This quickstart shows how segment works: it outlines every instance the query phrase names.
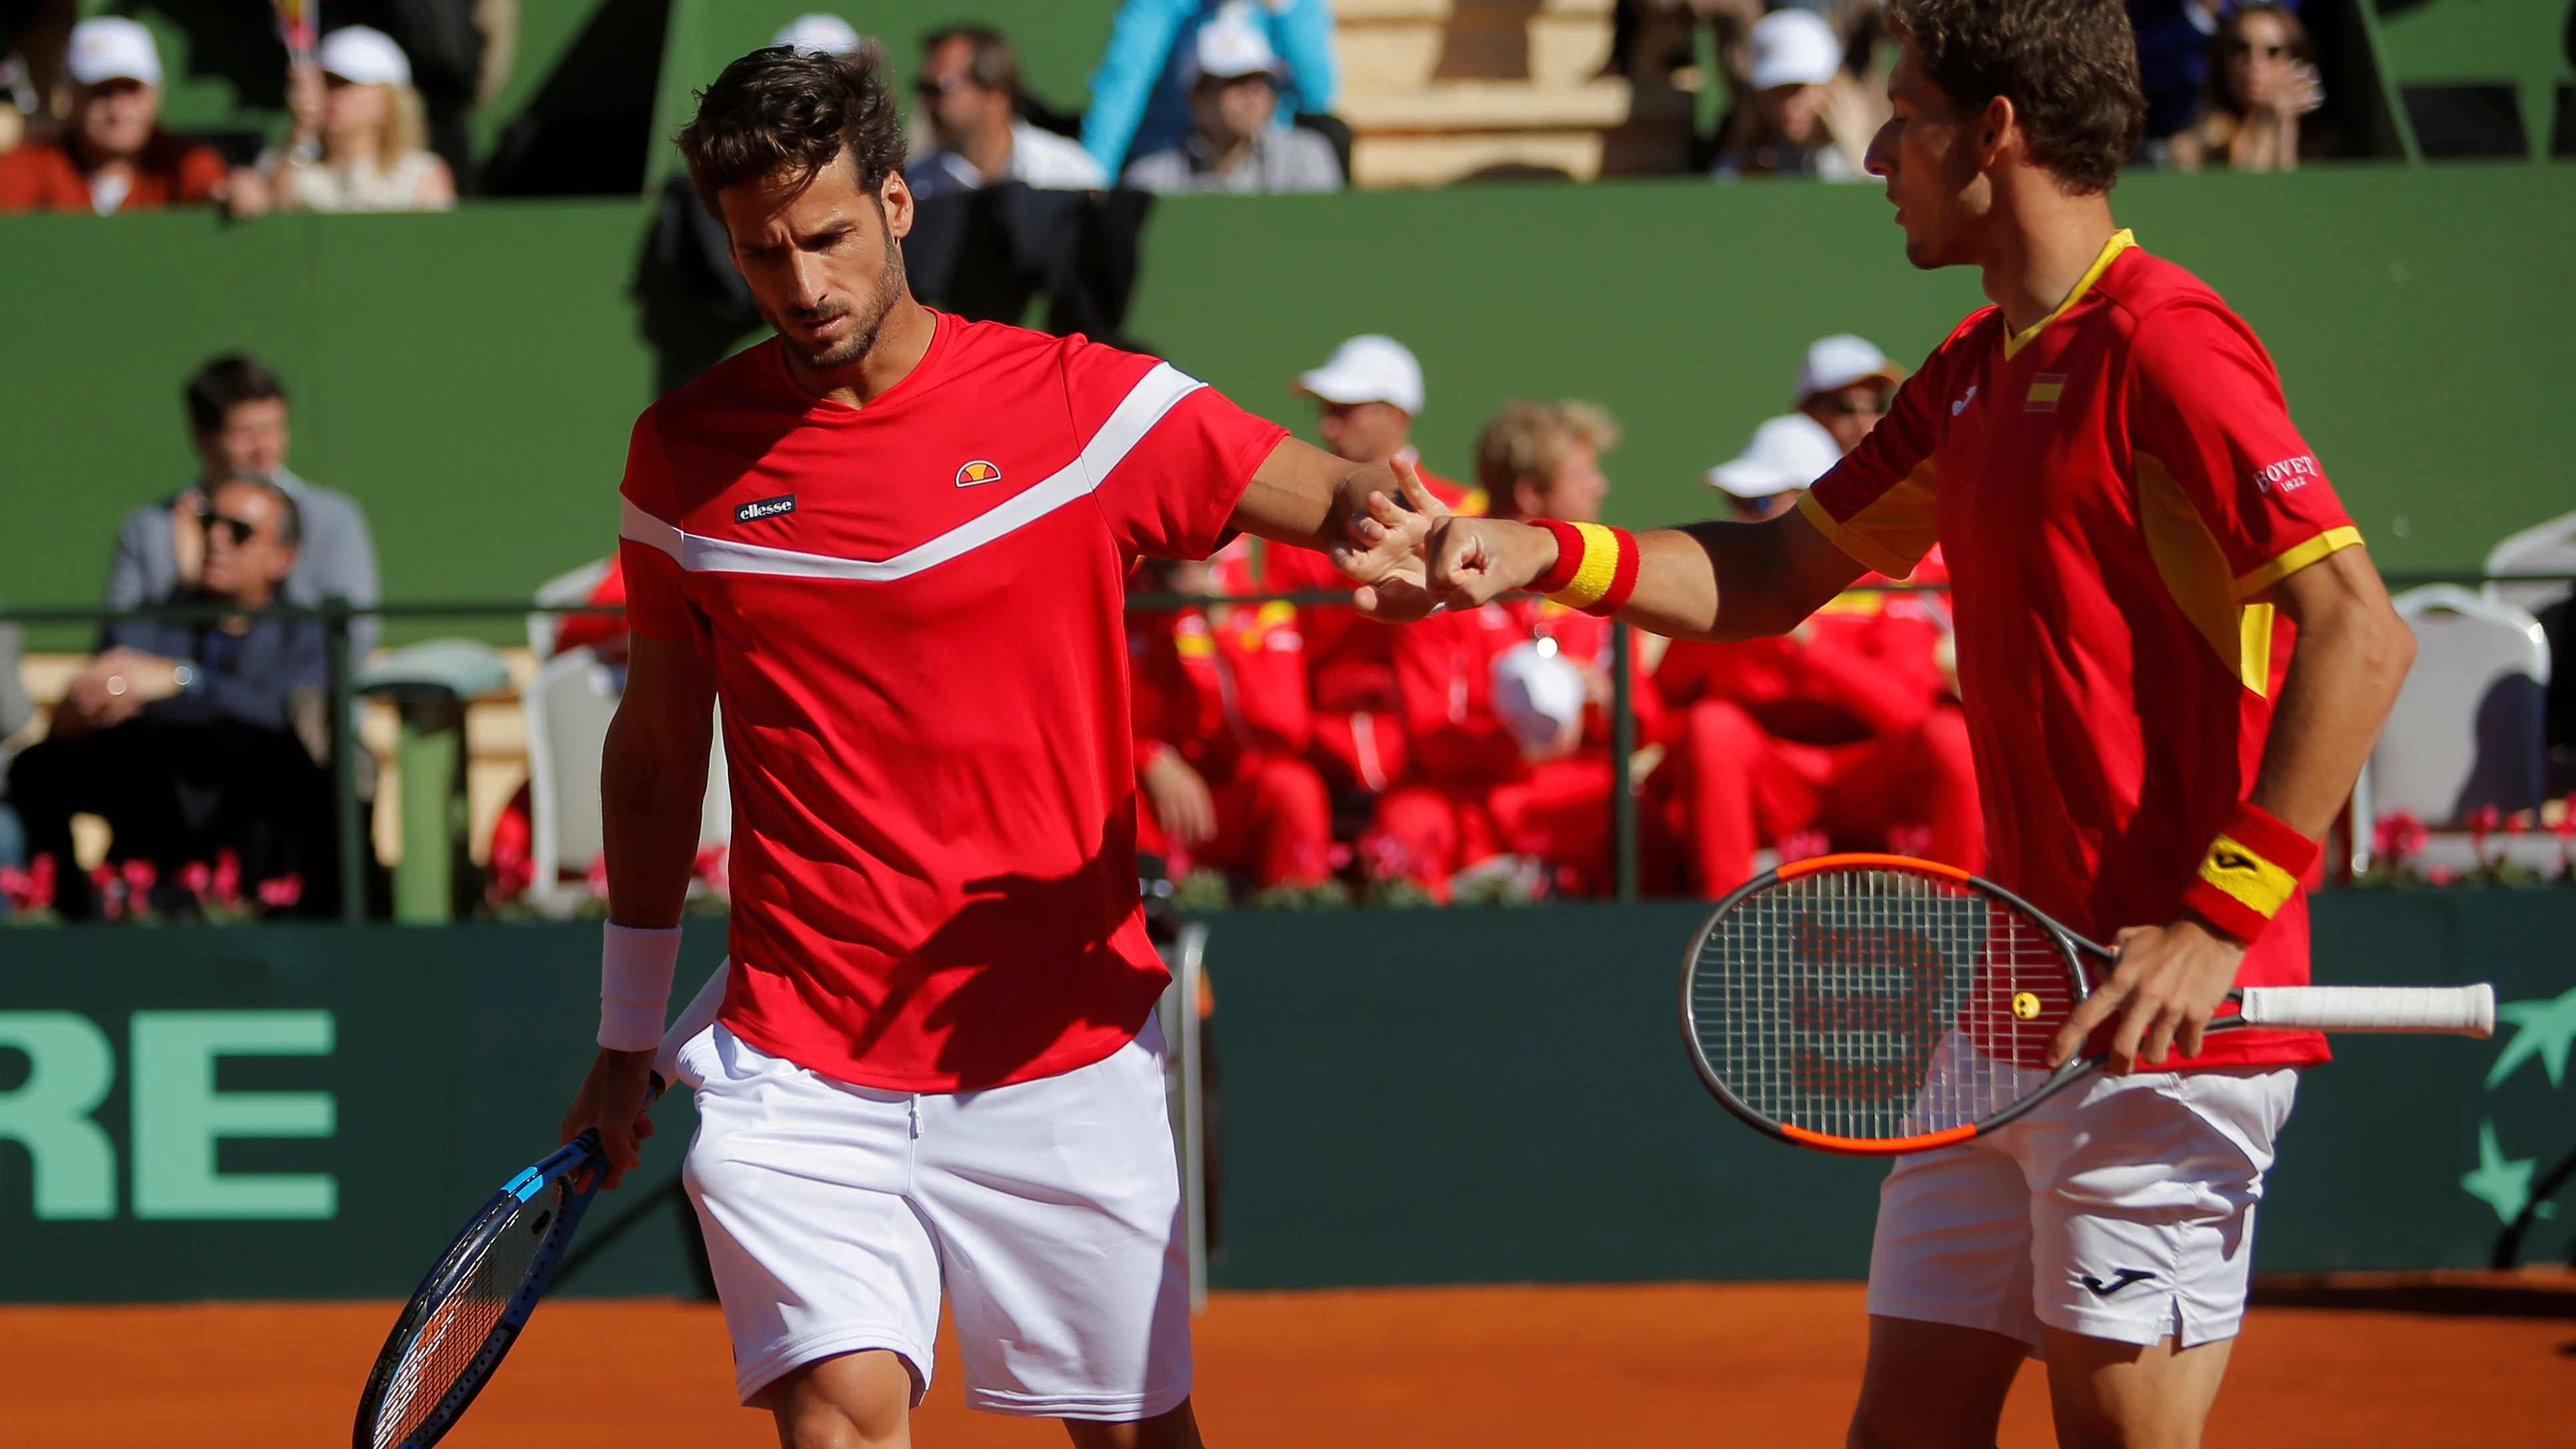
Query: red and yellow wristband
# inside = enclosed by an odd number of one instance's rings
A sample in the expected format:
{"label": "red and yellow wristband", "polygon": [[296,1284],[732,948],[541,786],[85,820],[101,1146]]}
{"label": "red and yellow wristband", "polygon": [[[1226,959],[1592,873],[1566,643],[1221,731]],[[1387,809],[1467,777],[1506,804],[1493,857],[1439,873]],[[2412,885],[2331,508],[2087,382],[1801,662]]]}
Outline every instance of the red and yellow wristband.
{"label": "red and yellow wristband", "polygon": [[2184,905],[2245,943],[2252,944],[2294,893],[2319,854],[2319,845],[2252,802],[2246,800],[2207,848],[2197,875],[2183,896]]}
{"label": "red and yellow wristband", "polygon": [[1628,601],[1636,587],[1640,557],[1635,537],[1623,529],[1592,523],[1572,523],[1539,518],[1530,523],[1552,534],[1558,546],[1557,564],[1530,587],[1556,602],[1603,618],[1615,615]]}

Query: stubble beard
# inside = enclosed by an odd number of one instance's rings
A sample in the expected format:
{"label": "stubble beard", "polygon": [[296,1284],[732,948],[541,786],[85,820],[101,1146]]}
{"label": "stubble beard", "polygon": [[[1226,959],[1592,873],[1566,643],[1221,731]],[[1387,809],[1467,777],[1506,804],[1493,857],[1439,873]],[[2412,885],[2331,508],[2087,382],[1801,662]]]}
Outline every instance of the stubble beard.
{"label": "stubble beard", "polygon": [[[907,277],[900,245],[887,228],[885,239],[886,263],[880,270],[876,289],[863,306],[816,313],[808,320],[821,321],[856,313],[859,320],[845,339],[822,350],[799,352],[799,358],[808,369],[819,372],[835,372],[859,366],[872,352],[889,313],[905,293]],[[783,339],[791,335],[787,328],[779,326],[776,318],[770,318],[773,327]]]}

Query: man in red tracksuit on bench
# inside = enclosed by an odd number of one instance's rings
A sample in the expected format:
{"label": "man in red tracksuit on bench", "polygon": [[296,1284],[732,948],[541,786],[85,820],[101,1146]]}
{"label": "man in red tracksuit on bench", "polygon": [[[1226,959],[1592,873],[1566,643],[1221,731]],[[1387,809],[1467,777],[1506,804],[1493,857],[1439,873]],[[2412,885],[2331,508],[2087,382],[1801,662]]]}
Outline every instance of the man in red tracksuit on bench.
{"label": "man in red tracksuit on bench", "polygon": [[[1173,611],[1129,611],[1128,625],[1141,853],[1162,855],[1176,878],[1199,866],[1221,869],[1256,890],[1315,886],[1330,875],[1330,806],[1322,777],[1303,756],[1311,735],[1306,670],[1296,610],[1291,605],[1212,604]],[[1131,581],[1131,594],[1242,595],[1256,593],[1247,538],[1239,537],[1206,563],[1147,560]]]}

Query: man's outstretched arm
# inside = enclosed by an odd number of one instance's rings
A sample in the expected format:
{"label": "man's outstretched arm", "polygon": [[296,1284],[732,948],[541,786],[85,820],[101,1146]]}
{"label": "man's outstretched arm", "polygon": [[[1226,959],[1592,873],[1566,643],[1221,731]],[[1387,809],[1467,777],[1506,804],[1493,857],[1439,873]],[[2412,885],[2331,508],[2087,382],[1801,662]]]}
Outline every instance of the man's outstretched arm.
{"label": "man's outstretched arm", "polygon": [[[1737,640],[1786,633],[1866,572],[1798,511],[1759,523],[1708,522],[1636,535],[1640,555],[1635,588],[1616,617],[1656,634],[1685,639]],[[1433,516],[1418,524],[1379,512],[1375,521],[1389,535],[1420,532],[1427,561],[1426,600],[1452,608],[1473,607],[1506,592],[1529,588],[1558,564],[1557,539],[1546,529],[1518,521]]]}
{"label": "man's outstretched arm", "polygon": [[[605,741],[602,761],[603,853],[610,891],[610,923],[647,931],[675,927],[679,921],[696,853],[712,739],[715,680],[714,667],[686,642],[637,635],[632,637],[627,686]],[[640,1159],[638,1143],[653,1130],[643,1112],[654,1051],[650,1049],[620,1051],[602,1047],[562,1123],[562,1141],[596,1126],[611,1164],[606,1186],[613,1187]]]}

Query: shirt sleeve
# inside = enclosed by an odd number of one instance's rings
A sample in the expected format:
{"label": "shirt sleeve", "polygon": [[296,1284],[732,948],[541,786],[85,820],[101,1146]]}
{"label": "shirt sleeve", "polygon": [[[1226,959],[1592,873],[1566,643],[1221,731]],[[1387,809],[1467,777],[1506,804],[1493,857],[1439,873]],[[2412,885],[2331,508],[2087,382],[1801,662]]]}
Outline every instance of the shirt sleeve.
{"label": "shirt sleeve", "polygon": [[1074,422],[1095,487],[1094,497],[1120,546],[1132,554],[1201,559],[1221,545],[1237,503],[1257,468],[1288,432],[1284,427],[1241,410],[1213,389],[1157,360],[1075,338],[1065,343],[1065,372]]}
{"label": "shirt sleeve", "polygon": [[2234,597],[2243,601],[2309,564],[2362,540],[2309,447],[2292,424],[2273,363],[2243,321],[2213,306],[2177,302],[2144,318],[2133,338],[2128,388],[2133,459],[2146,512],[2160,499],[2179,496],[2224,557]]}
{"label": "shirt sleeve", "polygon": [[[685,597],[683,574],[675,558],[649,542],[621,535],[619,557],[627,594],[627,626],[634,635],[665,640],[688,640],[701,655],[706,652],[704,619]],[[628,466],[619,493],[627,505],[667,524],[676,498],[652,409],[639,418],[631,436]]]}
{"label": "shirt sleeve", "polygon": [[1947,390],[1947,356],[1992,313],[1990,308],[1973,315],[1926,360],[1925,366],[1899,386],[1887,414],[1847,456],[1799,500],[1798,509],[1835,544],[1856,561],[1892,578],[1905,578],[1937,542],[1935,514],[1935,460]]}

